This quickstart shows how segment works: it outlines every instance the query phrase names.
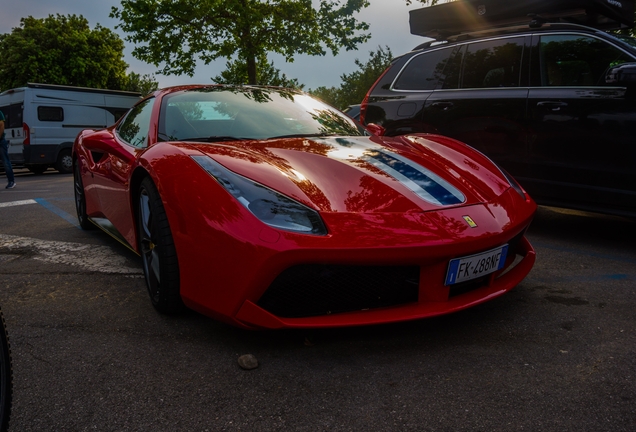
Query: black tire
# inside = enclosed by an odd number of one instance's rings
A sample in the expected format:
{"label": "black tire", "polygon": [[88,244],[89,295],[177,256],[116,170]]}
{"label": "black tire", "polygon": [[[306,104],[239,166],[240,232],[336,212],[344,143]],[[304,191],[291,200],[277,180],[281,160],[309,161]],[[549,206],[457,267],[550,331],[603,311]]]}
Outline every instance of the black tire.
{"label": "black tire", "polygon": [[3,315],[0,310],[0,320],[2,325],[2,329],[0,329],[0,366],[0,432],[6,432],[8,429],[12,405],[12,367],[10,347]]}
{"label": "black tire", "polygon": [[156,310],[164,314],[174,314],[179,312],[183,309],[183,305],[180,294],[180,287],[179,268],[176,250],[165,210],[156,187],[151,179],[147,177],[141,183],[138,196],[138,210],[137,225],[140,250],[146,282],[151,301]]}
{"label": "black tire", "polygon": [[79,161],[75,164],[74,175],[74,191],[76,211],[80,227],[84,230],[91,230],[95,228],[95,225],[89,221],[86,211],[86,206],[85,191],[80,173]]}
{"label": "black tire", "polygon": [[48,166],[46,165],[29,165],[27,167],[29,171],[36,175],[40,175],[44,173],[48,168]]}
{"label": "black tire", "polygon": [[71,153],[71,149],[64,149],[59,152],[55,167],[60,173],[65,173],[65,174],[73,172],[73,163]]}

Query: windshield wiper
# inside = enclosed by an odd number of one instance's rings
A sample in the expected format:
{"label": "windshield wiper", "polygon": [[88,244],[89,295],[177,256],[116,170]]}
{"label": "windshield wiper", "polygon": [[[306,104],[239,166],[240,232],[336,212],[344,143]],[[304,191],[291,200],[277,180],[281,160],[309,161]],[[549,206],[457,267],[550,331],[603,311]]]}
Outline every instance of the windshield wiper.
{"label": "windshield wiper", "polygon": [[330,133],[306,133],[304,134],[294,134],[275,136],[269,137],[267,138],[268,140],[273,139],[296,138],[319,137],[336,136],[342,136],[342,134]]}

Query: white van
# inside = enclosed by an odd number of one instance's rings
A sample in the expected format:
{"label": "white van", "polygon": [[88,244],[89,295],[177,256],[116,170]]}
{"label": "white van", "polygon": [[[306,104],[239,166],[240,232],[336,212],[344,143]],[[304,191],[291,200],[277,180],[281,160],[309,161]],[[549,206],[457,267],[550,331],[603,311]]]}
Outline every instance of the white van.
{"label": "white van", "polygon": [[43,173],[50,165],[62,173],[70,173],[72,169],[71,149],[75,138],[81,130],[104,128],[115,123],[130,107],[140,99],[141,94],[132,92],[43,84],[28,83],[26,87],[15,88],[0,93],[0,109],[5,117],[5,130],[6,138],[9,143],[9,157],[13,165],[18,167],[22,166],[37,174]]}

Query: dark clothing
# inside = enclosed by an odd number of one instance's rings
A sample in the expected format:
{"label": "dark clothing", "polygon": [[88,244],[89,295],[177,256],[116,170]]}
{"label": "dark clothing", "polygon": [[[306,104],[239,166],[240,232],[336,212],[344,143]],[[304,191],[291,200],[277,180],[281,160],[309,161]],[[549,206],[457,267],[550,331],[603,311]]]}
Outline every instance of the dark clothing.
{"label": "dark clothing", "polygon": [[[8,150],[9,144],[5,137],[5,133],[3,132],[0,138],[0,158],[4,167],[6,173],[7,179],[10,184],[14,182],[14,175],[11,163],[8,154]],[[5,122],[4,114],[0,110],[0,121]]]}

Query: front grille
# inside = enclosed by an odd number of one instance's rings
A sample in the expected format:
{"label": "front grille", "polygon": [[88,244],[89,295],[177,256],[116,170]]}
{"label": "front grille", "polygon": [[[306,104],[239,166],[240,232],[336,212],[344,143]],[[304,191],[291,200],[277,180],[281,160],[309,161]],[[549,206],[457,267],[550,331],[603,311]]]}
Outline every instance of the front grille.
{"label": "front grille", "polygon": [[419,266],[352,266],[330,265],[299,265],[287,269],[277,277],[259,301],[258,305],[276,316],[291,318],[315,316],[392,306],[418,301]]}

